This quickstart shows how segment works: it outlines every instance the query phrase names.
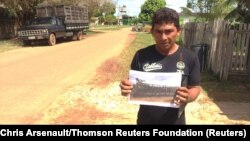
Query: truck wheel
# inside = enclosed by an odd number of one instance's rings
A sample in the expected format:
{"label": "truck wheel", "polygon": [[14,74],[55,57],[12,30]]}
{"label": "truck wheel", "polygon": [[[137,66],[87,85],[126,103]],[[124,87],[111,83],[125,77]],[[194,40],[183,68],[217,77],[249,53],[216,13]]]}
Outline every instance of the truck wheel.
{"label": "truck wheel", "polygon": [[55,34],[51,33],[49,36],[48,43],[51,47],[52,46],[56,44],[56,38]]}
{"label": "truck wheel", "polygon": [[29,40],[23,40],[23,44],[24,46],[28,46],[32,44],[31,43]]}
{"label": "truck wheel", "polygon": [[77,40],[82,40],[83,33],[81,32],[83,31],[78,31],[77,34]]}

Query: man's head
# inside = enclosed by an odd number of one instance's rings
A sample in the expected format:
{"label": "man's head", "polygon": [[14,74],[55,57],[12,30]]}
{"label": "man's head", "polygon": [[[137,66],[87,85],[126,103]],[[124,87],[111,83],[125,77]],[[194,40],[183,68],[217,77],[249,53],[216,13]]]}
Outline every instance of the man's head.
{"label": "man's head", "polygon": [[181,31],[179,23],[179,18],[178,14],[175,10],[168,8],[162,8],[155,12],[155,13],[152,20],[152,27],[151,31],[152,35],[153,36],[156,43],[156,48],[162,53],[167,54],[171,54],[177,50],[178,45],[176,44],[176,40],[178,36],[179,36]]}
{"label": "man's head", "polygon": [[167,24],[171,24],[173,23],[179,31],[180,27],[179,20],[179,16],[177,12],[174,10],[170,8],[165,7],[163,8],[162,8],[156,11],[153,16],[152,21],[152,28],[154,28],[155,24],[161,24],[165,23]]}

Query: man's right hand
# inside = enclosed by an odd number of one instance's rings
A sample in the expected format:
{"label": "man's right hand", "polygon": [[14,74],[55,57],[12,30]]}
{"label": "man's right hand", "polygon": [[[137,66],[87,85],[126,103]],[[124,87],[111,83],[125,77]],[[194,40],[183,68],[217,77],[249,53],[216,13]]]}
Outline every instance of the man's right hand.
{"label": "man's right hand", "polygon": [[133,84],[127,79],[125,79],[120,82],[121,93],[123,96],[127,96],[131,93],[133,88]]}

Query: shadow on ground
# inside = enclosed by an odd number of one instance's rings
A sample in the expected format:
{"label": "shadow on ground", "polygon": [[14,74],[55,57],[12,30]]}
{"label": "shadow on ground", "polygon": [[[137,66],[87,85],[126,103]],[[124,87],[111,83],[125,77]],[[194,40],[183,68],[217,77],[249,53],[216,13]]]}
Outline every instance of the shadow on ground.
{"label": "shadow on ground", "polygon": [[[201,85],[204,91],[209,98],[216,104],[220,111],[218,114],[225,116],[230,120],[240,120],[249,121],[250,123],[250,109],[249,111],[250,103],[250,91],[249,93],[250,86],[250,82],[248,81],[235,81],[231,80],[225,81],[220,81],[214,76],[210,74],[212,73],[207,72],[203,72],[202,75],[202,83]],[[210,115],[213,116],[215,115]]]}

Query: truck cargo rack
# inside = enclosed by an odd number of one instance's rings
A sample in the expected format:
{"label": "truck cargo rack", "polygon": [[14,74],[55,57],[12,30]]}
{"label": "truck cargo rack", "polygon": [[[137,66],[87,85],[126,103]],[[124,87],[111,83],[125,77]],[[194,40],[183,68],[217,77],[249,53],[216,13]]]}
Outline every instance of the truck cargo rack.
{"label": "truck cargo rack", "polygon": [[86,7],[72,6],[59,5],[57,6],[49,6],[37,7],[36,10],[37,17],[50,17],[54,16],[59,17],[63,17],[64,19],[64,23],[68,24],[69,23],[88,23],[88,9]]}

